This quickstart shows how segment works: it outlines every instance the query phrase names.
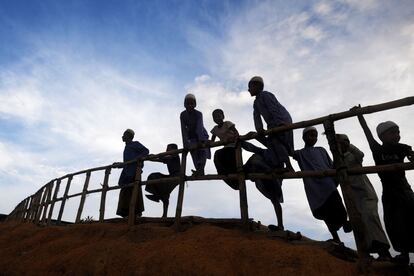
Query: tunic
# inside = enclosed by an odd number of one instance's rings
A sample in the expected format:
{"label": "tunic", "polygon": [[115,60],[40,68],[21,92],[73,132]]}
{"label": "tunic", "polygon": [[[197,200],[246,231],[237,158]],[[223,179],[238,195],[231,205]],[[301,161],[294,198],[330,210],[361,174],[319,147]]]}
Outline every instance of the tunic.
{"label": "tunic", "polygon": [[[386,172],[378,173],[382,183],[383,189],[382,199],[384,212],[384,222],[388,236],[395,250],[401,252],[414,252],[414,194],[405,176],[405,171],[396,171],[394,172]],[[411,150],[410,146],[401,143],[393,144],[385,144],[381,145],[375,141],[370,145],[376,165],[382,165],[398,163],[402,163]]]}
{"label": "tunic", "polygon": [[[180,115],[181,129],[184,147],[189,147],[194,145],[199,142],[208,141],[209,136],[206,130],[203,125],[203,120],[202,113],[197,110],[190,111],[184,110]],[[193,160],[194,165],[197,170],[201,169],[203,170],[207,159],[211,159],[211,153],[209,148],[204,148],[190,152]]]}
{"label": "tunic", "polygon": [[[371,183],[366,175],[349,175],[349,181],[353,192],[356,208],[360,212],[362,220],[365,226],[365,231],[364,236],[370,252],[373,253],[378,253],[378,243],[382,244],[382,248],[389,248],[389,243],[382,227],[378,213],[378,199],[375,191]],[[348,152],[344,153],[344,160],[349,168],[362,167],[362,162],[364,155],[358,148],[351,144]]]}
{"label": "tunic", "polygon": [[[235,147],[235,143],[225,145],[223,148],[216,150],[214,157],[214,163],[217,171],[219,175],[227,175],[233,173],[237,173],[236,154]],[[211,131],[212,134],[216,136],[222,141],[226,141],[231,140],[236,138],[237,131],[234,132],[235,124],[229,121],[225,121],[221,127],[215,126]],[[232,189],[237,190],[239,189],[239,184],[238,180],[224,180],[225,183],[229,185]]]}
{"label": "tunic", "polygon": [[[122,187],[119,193],[119,198],[117,211],[117,215],[124,217],[128,216],[129,212],[129,206],[131,199],[132,195],[133,187],[123,187],[130,183],[134,182],[137,168],[137,163],[132,163],[125,166],[122,171],[119,179],[118,184]],[[145,156],[149,154],[149,150],[147,148],[137,141],[133,141],[126,144],[123,154],[123,161],[125,162],[139,158]],[[144,211],[144,207],[143,200],[142,196],[137,198],[136,211],[134,212],[139,213]]]}
{"label": "tunic", "polygon": [[[315,178],[307,177],[303,178],[304,186],[309,205],[312,211],[318,208],[327,200],[331,193],[337,189],[337,185],[332,177]],[[312,171],[320,170],[333,169],[333,163],[325,149],[321,147],[306,147],[302,149],[295,151],[293,157],[298,163],[301,170],[314,170]]]}
{"label": "tunic", "polygon": [[[262,91],[257,94],[253,105],[254,111],[253,115],[256,131],[263,130],[262,116],[265,121],[268,129],[277,127],[286,124],[292,123],[292,119],[290,114],[283,105],[281,105],[272,93],[266,91]],[[288,158],[288,155],[292,155],[294,150],[293,135],[293,130],[292,130],[281,133],[269,135],[269,138],[274,145],[270,149],[274,151],[277,156],[279,156],[281,162],[285,162]]]}
{"label": "tunic", "polygon": [[[332,177],[315,178],[307,177],[308,178],[303,178],[306,196],[313,215],[316,218],[324,221],[331,232],[339,230],[347,221],[347,213],[337,188],[336,183]],[[302,149],[294,152],[293,157],[298,163],[301,170],[324,170],[333,168],[333,163],[325,149],[321,147],[306,147]]]}

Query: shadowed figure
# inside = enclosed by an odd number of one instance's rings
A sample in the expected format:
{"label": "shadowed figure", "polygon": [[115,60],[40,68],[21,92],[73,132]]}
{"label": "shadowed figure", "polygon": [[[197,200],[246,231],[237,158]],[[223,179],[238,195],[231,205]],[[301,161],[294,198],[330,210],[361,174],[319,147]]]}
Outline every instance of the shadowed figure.
{"label": "shadowed figure", "polygon": [[[392,260],[389,251],[390,246],[381,224],[378,212],[378,199],[374,188],[366,175],[362,174],[362,175],[348,175],[350,186],[353,192],[355,206],[360,214],[365,227],[364,238],[368,247],[369,253],[378,253],[380,260]],[[349,168],[362,167],[362,163],[364,155],[357,147],[351,144],[347,135],[343,134],[336,134],[336,140],[339,148],[343,156],[344,161]]]}
{"label": "shadowed figure", "polygon": [[[307,177],[303,179],[306,196],[313,215],[316,219],[323,220],[327,226],[333,238],[333,241],[340,243],[341,242],[337,232],[342,226],[345,232],[349,232],[352,230],[349,221],[347,221],[347,213],[341,197],[337,189],[338,183],[335,178],[329,177],[318,178],[316,177]],[[314,147],[317,141],[318,133],[315,127],[308,127],[303,130],[303,139],[305,143],[305,147],[303,149],[295,151],[293,157],[298,163],[301,170],[324,170],[334,168],[333,163],[326,150],[322,147]]]}
{"label": "shadowed figure", "polygon": [[[163,204],[163,213],[162,217],[167,217],[169,202],[170,195],[171,193],[179,183],[179,181],[171,183],[157,183],[147,184],[145,190],[152,194],[147,194],[146,197],[151,200],[157,202],[161,201]],[[180,175],[180,167],[181,169],[179,154],[175,154],[173,155],[169,155],[150,161],[161,162],[166,164],[168,169],[169,175],[166,175],[158,172],[152,173],[148,176],[147,180],[152,180],[159,179],[176,176]],[[175,144],[168,144],[166,151],[178,150],[178,146]]]}
{"label": "shadowed figure", "polygon": [[[209,136],[203,124],[203,117],[201,112],[195,109],[196,105],[196,97],[192,94],[186,94],[184,102],[184,106],[186,109],[180,115],[181,128],[183,143],[184,148],[188,148],[192,146],[199,145],[203,143],[208,141]],[[194,163],[195,171],[193,169],[193,175],[198,176],[204,175],[205,171],[204,170],[206,163],[206,159],[210,159],[211,155],[210,148],[205,148],[201,149],[193,150],[190,152]]]}
{"label": "shadowed figure", "polygon": [[[122,217],[127,217],[129,214],[129,207],[132,195],[133,187],[123,187],[135,181],[135,179],[137,168],[137,163],[136,162],[129,164],[125,165],[121,173],[118,183],[118,185],[122,187],[120,191],[117,211],[116,214]],[[123,154],[123,162],[131,161],[132,160],[143,157],[149,154],[149,150],[147,148],[137,141],[132,141],[134,137],[134,131],[128,128],[124,133],[122,137],[123,142],[125,142],[125,146]],[[143,198],[138,196],[137,198],[136,211],[136,215],[141,216],[144,209]],[[141,185],[139,188],[141,189]]]}
{"label": "shadowed figure", "polygon": [[[275,169],[281,169],[280,164],[275,156],[271,150],[258,147],[246,141],[242,141],[241,144],[242,148],[250,152],[254,153],[248,160],[243,167],[245,173],[269,173]],[[270,180],[264,179],[258,179],[254,180],[256,186],[259,191],[272,202],[274,208],[278,223],[277,227],[273,226],[272,230],[284,230],[282,208],[281,203],[283,203],[283,195],[281,187],[282,185],[282,179],[277,179],[275,178]],[[259,141],[263,143],[265,141],[261,140]]]}
{"label": "shadowed figure", "polygon": [[[396,263],[409,264],[409,252],[414,252],[414,193],[406,178],[404,169],[400,171],[386,172],[377,173],[382,183],[383,191],[382,198],[385,228],[392,245],[395,250],[402,253],[393,258]],[[412,162],[414,158],[414,153],[411,146],[400,143],[400,133],[399,126],[390,120],[379,124],[376,130],[382,144],[378,143],[374,138],[363,116],[359,113],[358,118],[369,144],[376,165],[385,165],[398,163],[402,163],[406,157]],[[357,106],[352,109],[357,109]]]}
{"label": "shadowed figure", "polygon": [[[255,128],[258,134],[260,135],[264,132],[262,117],[266,123],[268,129],[283,126],[292,123],[292,119],[290,114],[285,107],[281,104],[279,102],[273,94],[267,91],[264,91],[264,83],[262,78],[258,76],[254,76],[248,83],[248,90],[251,96],[255,98],[253,106],[254,112],[253,112]],[[293,153],[294,149],[293,136],[293,130],[289,130],[281,133],[269,134],[268,137],[264,137],[261,139],[266,139],[267,148],[273,151],[275,162],[278,163],[278,167],[284,166],[288,169],[293,171],[289,158]]]}
{"label": "shadowed figure", "polygon": [[[214,157],[214,163],[217,171],[219,175],[227,175],[233,173],[237,173],[236,152],[235,143],[225,145],[223,148],[216,150]],[[235,141],[239,135],[234,123],[228,121],[224,121],[224,112],[220,109],[215,109],[212,114],[214,122],[217,124],[211,131],[212,135],[211,141],[214,142],[217,136],[221,141]],[[237,190],[239,189],[239,184],[238,180],[224,180],[225,183],[229,185],[232,189]]]}

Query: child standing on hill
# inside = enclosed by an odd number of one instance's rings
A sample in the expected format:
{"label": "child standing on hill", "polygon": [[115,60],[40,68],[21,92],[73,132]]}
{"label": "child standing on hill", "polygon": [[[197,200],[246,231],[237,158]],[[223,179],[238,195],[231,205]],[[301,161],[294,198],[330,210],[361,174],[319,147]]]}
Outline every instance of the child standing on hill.
{"label": "child standing on hill", "polygon": [[[232,173],[236,173],[237,171],[235,144],[231,143],[226,145],[221,149],[217,150],[214,155],[214,163],[216,167],[217,171],[219,175],[226,175]],[[229,121],[224,121],[224,112],[220,109],[215,109],[212,114],[214,122],[217,124],[211,131],[212,135],[211,141],[214,142],[217,136],[221,141],[235,141],[239,134],[235,127],[235,124]],[[239,184],[237,180],[224,180],[232,189],[237,190],[239,189]]]}
{"label": "child standing on hill", "polygon": [[[414,194],[405,176],[405,170],[390,172],[382,172],[378,173],[382,183],[383,189],[382,199],[383,205],[385,227],[389,238],[395,250],[402,253],[394,258],[395,261],[403,264],[409,264],[409,252],[414,252]],[[376,165],[385,165],[389,164],[402,163],[406,157],[413,162],[414,155],[411,146],[399,143],[400,139],[399,125],[391,121],[387,121],[379,124],[376,129],[378,137],[381,139],[382,145],[375,140],[363,116],[360,114],[358,118],[369,144]]]}
{"label": "child standing on hill", "polygon": [[[188,148],[191,146],[198,145],[203,142],[207,142],[209,137],[207,132],[203,125],[203,120],[202,113],[195,109],[196,105],[196,97],[192,94],[186,94],[184,102],[184,106],[186,109],[180,115],[181,129],[184,147]],[[211,158],[210,148],[204,148],[191,151],[191,155],[194,163],[195,171],[193,169],[193,175],[198,176],[204,175],[204,171],[206,160]]]}
{"label": "child standing on hill", "polygon": [[[326,224],[335,242],[341,242],[337,232],[342,226],[345,232],[351,231],[351,226],[347,219],[347,213],[342,201],[342,199],[337,189],[337,182],[331,177],[326,177],[320,178],[309,177],[303,178],[306,195],[313,215],[316,219],[323,220]],[[324,170],[333,168],[333,163],[325,149],[322,147],[314,147],[317,141],[318,132],[315,127],[308,127],[303,130],[303,139],[305,143],[305,147],[303,149],[295,151],[293,157],[298,163],[301,170]]]}
{"label": "child standing on hill", "polygon": [[[378,200],[377,195],[372,185],[367,176],[362,174],[363,175],[348,175],[350,185],[353,192],[355,204],[358,211],[361,215],[361,218],[365,227],[364,237],[370,253],[378,253],[381,260],[390,260],[391,258],[389,251],[390,246],[381,224],[378,212]],[[349,168],[362,167],[362,162],[364,155],[357,147],[351,144],[347,135],[343,134],[336,134],[336,140],[343,157],[344,161]]]}

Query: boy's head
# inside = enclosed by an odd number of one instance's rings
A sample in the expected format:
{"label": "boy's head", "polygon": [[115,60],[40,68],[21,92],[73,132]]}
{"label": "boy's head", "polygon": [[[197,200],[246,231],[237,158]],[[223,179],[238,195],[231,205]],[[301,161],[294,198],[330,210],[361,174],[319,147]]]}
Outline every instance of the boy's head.
{"label": "boy's head", "polygon": [[178,148],[177,144],[171,143],[172,144],[168,144],[167,147],[166,151],[168,151],[177,150]]}
{"label": "boy's head", "polygon": [[248,84],[248,91],[249,91],[251,96],[255,96],[262,91],[263,91],[264,85],[263,79],[259,76],[252,77]]}
{"label": "boy's head", "polygon": [[348,136],[344,134],[336,134],[336,141],[341,152],[344,153],[348,151],[349,150],[350,142]]}
{"label": "boy's head", "polygon": [[215,109],[212,113],[213,120],[217,125],[218,123],[218,125],[223,123],[224,118],[224,114],[223,110],[219,109]]}
{"label": "boy's head", "polygon": [[378,136],[383,143],[390,144],[397,144],[400,140],[400,135],[399,126],[395,123],[391,121],[387,121],[379,124],[376,129],[377,133]]}
{"label": "boy's head", "polygon": [[304,143],[305,141],[305,146],[310,147],[314,146],[316,144],[318,135],[317,129],[315,127],[311,126],[312,127],[308,127],[303,130],[303,136],[302,136]]}
{"label": "boy's head", "polygon": [[122,141],[124,142],[128,142],[133,140],[135,132],[131,129],[126,129],[128,130],[125,130],[122,137]]}
{"label": "boy's head", "polygon": [[184,107],[185,107],[187,111],[191,111],[195,109],[196,105],[196,99],[194,95],[192,94],[188,94],[185,96],[184,103]]}

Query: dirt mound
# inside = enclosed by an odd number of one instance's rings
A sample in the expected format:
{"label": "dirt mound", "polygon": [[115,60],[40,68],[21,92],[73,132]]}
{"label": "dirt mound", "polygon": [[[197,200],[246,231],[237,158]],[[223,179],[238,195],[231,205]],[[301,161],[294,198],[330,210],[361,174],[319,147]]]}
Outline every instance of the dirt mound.
{"label": "dirt mound", "polygon": [[[357,274],[356,264],[342,260],[333,256],[320,243],[302,242],[290,242],[285,239],[271,237],[263,231],[247,232],[237,229],[229,229],[207,224],[194,225],[181,232],[176,232],[173,228],[155,223],[140,224],[130,228],[124,223],[85,224],[77,225],[42,227],[27,223],[21,224],[10,222],[2,222],[0,226],[0,275],[107,275],[254,275],[353,275]],[[394,267],[385,266],[375,272],[379,274],[399,275]]]}

